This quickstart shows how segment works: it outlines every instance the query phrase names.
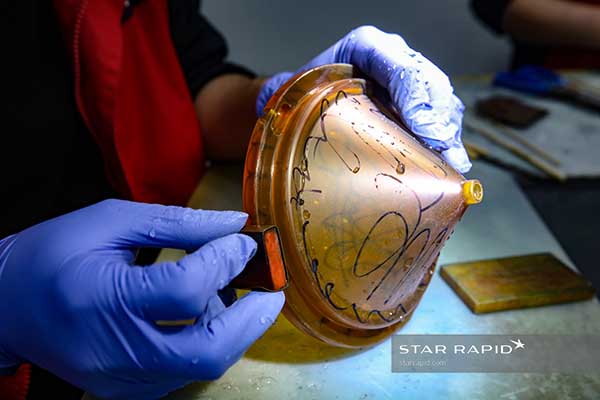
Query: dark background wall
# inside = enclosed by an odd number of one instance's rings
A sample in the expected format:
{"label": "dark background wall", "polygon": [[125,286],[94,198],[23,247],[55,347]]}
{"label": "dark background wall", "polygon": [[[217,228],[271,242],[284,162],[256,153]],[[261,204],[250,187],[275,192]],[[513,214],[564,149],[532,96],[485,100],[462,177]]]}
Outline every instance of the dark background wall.
{"label": "dark background wall", "polygon": [[398,33],[415,49],[422,53],[451,75],[496,71],[506,67],[509,54],[508,43],[485,30],[471,14],[468,0],[373,0],[369,1],[349,0],[305,0],[301,1],[249,0],[204,0],[202,10],[227,38],[230,46],[230,59],[252,68],[262,75],[285,70],[294,70],[344,35],[354,27],[366,24],[374,25],[385,31]]}

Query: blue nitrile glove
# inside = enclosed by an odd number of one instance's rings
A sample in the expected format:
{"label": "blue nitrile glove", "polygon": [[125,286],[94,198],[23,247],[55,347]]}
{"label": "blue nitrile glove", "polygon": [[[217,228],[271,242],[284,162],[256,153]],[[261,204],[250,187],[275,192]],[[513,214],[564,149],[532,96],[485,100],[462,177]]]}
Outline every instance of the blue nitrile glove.
{"label": "blue nitrile glove", "polygon": [[[275,320],[284,302],[283,293],[250,293],[226,309],[216,293],[242,270],[255,251],[256,243],[246,235],[236,234],[244,225],[247,214],[232,211],[218,212],[108,200],[29,228],[0,242],[0,369],[6,370],[22,362],[29,361],[102,398],[144,399],[157,398],[191,381],[215,379],[222,375]],[[163,262],[146,267],[132,266],[137,247],[164,247],[197,250],[176,262]],[[183,327],[159,327],[153,321],[190,319],[199,316],[197,324]]]}
{"label": "blue nitrile glove", "polygon": [[543,67],[531,65],[525,65],[514,71],[504,72],[497,73],[494,79],[493,85],[504,87],[523,92],[539,95],[550,95],[552,91],[565,85],[565,80],[558,74],[550,70]]}
{"label": "blue nitrile glove", "polygon": [[[431,62],[419,53],[411,49],[399,35],[385,33],[372,26],[364,26],[355,29],[300,69],[296,73],[329,63],[351,63],[387,89],[397,109],[407,126],[426,143],[442,153],[443,157],[454,167],[461,172],[466,172],[472,167],[461,140],[462,120],[464,107],[462,103],[453,93],[453,89],[447,76]],[[288,72],[284,72],[271,77],[263,86],[257,100],[257,114],[261,115],[268,100],[279,87],[294,74]]]}

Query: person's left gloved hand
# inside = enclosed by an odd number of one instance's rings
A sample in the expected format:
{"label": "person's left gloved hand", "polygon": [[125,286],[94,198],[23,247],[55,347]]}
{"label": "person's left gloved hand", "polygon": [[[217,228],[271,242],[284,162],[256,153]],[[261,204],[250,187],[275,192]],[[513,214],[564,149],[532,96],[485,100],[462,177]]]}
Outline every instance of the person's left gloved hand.
{"label": "person's left gloved hand", "polygon": [[[228,307],[221,301],[218,292],[240,273],[256,249],[256,243],[247,236],[237,233],[245,224],[248,215],[240,212],[196,210],[114,200],[108,200],[39,224],[0,241],[0,373],[8,372],[23,362],[31,362],[78,386],[103,398],[128,399],[155,399],[191,381],[218,379],[273,322],[283,306],[284,293],[250,293]],[[139,247],[169,247],[194,251],[176,262],[163,262],[144,267],[134,265],[135,250]],[[156,320],[185,320],[198,317],[196,324],[178,328],[157,326]]]}
{"label": "person's left gloved hand", "polygon": [[[296,73],[329,63],[351,63],[387,89],[403,120],[413,133],[435,149],[455,168],[462,173],[469,171],[471,164],[461,141],[461,131],[464,106],[454,94],[448,78],[441,70],[419,53],[411,49],[400,36],[383,32],[371,26],[364,26],[355,29],[301,68]],[[258,116],[262,115],[264,107],[269,99],[279,87],[294,74],[289,72],[284,72],[274,76],[263,84],[256,106]]]}

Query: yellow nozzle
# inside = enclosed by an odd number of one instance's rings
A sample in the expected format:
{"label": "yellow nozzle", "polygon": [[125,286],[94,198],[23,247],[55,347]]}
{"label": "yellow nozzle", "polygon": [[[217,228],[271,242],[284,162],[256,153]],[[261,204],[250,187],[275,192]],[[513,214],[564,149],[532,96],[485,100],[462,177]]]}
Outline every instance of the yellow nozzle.
{"label": "yellow nozzle", "polygon": [[478,180],[468,180],[463,182],[462,187],[462,191],[464,200],[467,205],[478,204],[483,200],[483,187]]}

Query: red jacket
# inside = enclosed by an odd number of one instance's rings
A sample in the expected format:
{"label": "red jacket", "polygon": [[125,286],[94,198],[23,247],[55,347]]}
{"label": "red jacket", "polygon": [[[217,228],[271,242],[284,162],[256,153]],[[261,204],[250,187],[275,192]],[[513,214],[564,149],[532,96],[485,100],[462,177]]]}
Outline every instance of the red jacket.
{"label": "red jacket", "polygon": [[[53,0],[75,76],[75,96],[79,111],[103,154],[106,173],[114,187],[125,197],[138,201],[182,205],[186,203],[201,176],[204,163],[200,130],[191,97],[170,35],[167,2],[163,0],[146,0],[137,5],[127,23],[120,23],[124,10],[122,1],[78,0]],[[13,377],[0,377],[0,397],[4,400],[24,400],[27,394],[30,376],[30,365],[23,365]]]}
{"label": "red jacket", "polygon": [[106,172],[112,184],[124,195],[134,200],[167,204],[186,204],[200,177],[203,165],[201,136],[194,108],[169,31],[167,3],[163,0],[147,0],[140,3],[125,24],[120,23],[124,9],[121,1],[75,0],[53,0],[72,60],[75,79],[75,92],[78,109],[101,150],[106,164]]}

